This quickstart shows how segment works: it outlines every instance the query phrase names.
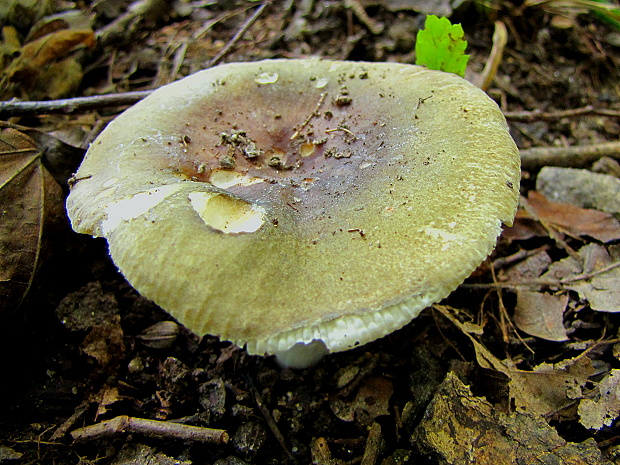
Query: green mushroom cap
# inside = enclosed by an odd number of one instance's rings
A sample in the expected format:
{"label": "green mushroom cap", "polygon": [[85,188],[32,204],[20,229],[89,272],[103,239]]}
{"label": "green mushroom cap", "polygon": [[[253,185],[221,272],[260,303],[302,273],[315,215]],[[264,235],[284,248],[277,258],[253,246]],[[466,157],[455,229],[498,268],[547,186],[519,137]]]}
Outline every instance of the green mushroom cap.
{"label": "green mushroom cap", "polygon": [[214,334],[243,346],[252,354],[277,353],[285,365],[307,366],[325,353],[345,350],[383,336],[407,324],[427,306],[447,296],[490,254],[503,223],[511,224],[517,207],[520,172],[519,154],[497,105],[480,90],[457,76],[412,65],[300,59],[228,64],[203,71],[161,88],[111,122],[90,147],[66,204],[75,231],[107,238],[113,261],[131,284],[197,334]]}

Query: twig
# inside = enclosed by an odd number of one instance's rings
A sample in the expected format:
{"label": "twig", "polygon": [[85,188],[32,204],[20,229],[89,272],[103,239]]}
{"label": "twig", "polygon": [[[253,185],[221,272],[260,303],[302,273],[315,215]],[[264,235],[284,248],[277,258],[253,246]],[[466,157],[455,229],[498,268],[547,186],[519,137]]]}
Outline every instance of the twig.
{"label": "twig", "polygon": [[142,434],[148,436],[153,436],[220,444],[224,444],[228,441],[229,437],[225,430],[207,428],[162,421],[137,418],[124,415],[92,425],[77,429],[71,432],[74,441],[96,440],[105,437],[128,433]]}
{"label": "twig", "polygon": [[544,279],[541,278],[537,279],[518,281],[511,281],[487,283],[471,283],[461,284],[459,288],[477,289],[514,288],[531,286],[536,287],[560,287],[571,284],[575,282],[588,280],[605,273],[613,269],[620,267],[620,261],[610,264],[598,270],[588,273],[584,273],[570,277],[558,280]]}
{"label": "twig", "polygon": [[50,438],[51,441],[55,441],[63,437],[67,432],[74,424],[86,411],[89,407],[91,402],[90,399],[86,399],[75,409],[73,414],[61,425],[56,429]]}
{"label": "twig", "polygon": [[249,17],[238,31],[232,38],[216,56],[209,62],[208,67],[211,67],[215,65],[220,62],[223,57],[227,54],[240,39],[251,26],[258,18],[265,9],[271,2],[271,0],[265,2],[255,10],[253,14]]}
{"label": "twig", "polygon": [[323,132],[330,133],[338,131],[342,131],[355,139],[353,140],[357,140],[358,139],[356,135],[351,131],[348,129],[340,126],[336,128],[328,128]]}
{"label": "twig", "polygon": [[591,279],[599,275],[616,268],[620,266],[620,260],[619,262],[615,262],[608,265],[598,270],[586,273],[581,274],[573,277],[561,279],[560,281],[561,284],[568,284],[579,281]]}
{"label": "twig", "polygon": [[296,465],[298,465],[298,460],[289,449],[286,443],[286,441],[283,435],[279,429],[269,410],[265,405],[263,399],[258,390],[250,380],[249,384],[257,406],[275,437],[289,459]]}
{"label": "twig", "polygon": [[149,95],[152,91],[148,90],[146,91],[139,91],[102,95],[45,101],[10,101],[0,102],[0,118],[6,118],[16,116],[22,116],[48,114],[69,114],[101,109],[101,108],[132,105]]}
{"label": "twig", "polygon": [[383,444],[383,440],[381,426],[379,423],[374,422],[371,426],[368,435],[363,455],[361,461],[361,465],[375,465],[379,457]]}
{"label": "twig", "polygon": [[531,250],[521,249],[512,255],[503,257],[499,257],[492,262],[491,265],[495,270],[500,269],[519,261],[523,260],[529,257],[537,254],[550,248],[550,244],[546,244],[542,246]]}
{"label": "twig", "polygon": [[526,169],[536,169],[545,166],[578,167],[586,166],[604,156],[620,159],[620,142],[610,142],[597,144],[580,146],[562,147],[540,147],[522,150],[520,151],[521,157],[522,167]]}
{"label": "twig", "polygon": [[383,32],[385,26],[381,23],[380,23],[369,17],[359,0],[345,0],[345,7],[346,7],[353,11],[353,12],[360,22],[364,24],[372,34],[377,35]]}
{"label": "twig", "polygon": [[507,29],[504,23],[500,21],[496,21],[493,37],[493,43],[491,51],[484,68],[479,78],[480,88],[485,91],[489,88],[495,77],[499,66],[502,60],[504,48],[507,43]]}
{"label": "twig", "polygon": [[546,112],[539,109],[531,111],[526,111],[504,112],[504,116],[511,121],[523,122],[546,121],[552,121],[565,118],[584,116],[601,116],[620,117],[620,110],[615,110],[595,108],[594,106],[590,105],[574,109]]}
{"label": "twig", "polygon": [[291,141],[298,137],[302,130],[308,125],[312,118],[319,115],[319,110],[323,103],[327,94],[328,93],[322,93],[317,104],[315,109],[307,118],[302,124],[294,133],[290,138]]}

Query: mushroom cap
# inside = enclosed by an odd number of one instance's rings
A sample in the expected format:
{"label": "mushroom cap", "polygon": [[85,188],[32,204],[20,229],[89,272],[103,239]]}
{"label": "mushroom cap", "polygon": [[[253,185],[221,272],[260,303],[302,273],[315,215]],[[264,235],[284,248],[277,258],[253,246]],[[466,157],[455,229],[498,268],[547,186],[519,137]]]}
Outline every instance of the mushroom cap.
{"label": "mushroom cap", "polygon": [[66,204],[75,231],[108,238],[111,257],[130,283],[197,334],[212,334],[246,347],[251,354],[277,353],[298,345],[320,341],[327,351],[340,351],[377,339],[405,325],[427,306],[447,296],[490,254],[503,223],[511,224],[516,210],[520,175],[520,157],[499,107],[484,93],[458,76],[412,65],[300,59],[228,64],[202,71],[160,88],[113,120],[90,147]]}

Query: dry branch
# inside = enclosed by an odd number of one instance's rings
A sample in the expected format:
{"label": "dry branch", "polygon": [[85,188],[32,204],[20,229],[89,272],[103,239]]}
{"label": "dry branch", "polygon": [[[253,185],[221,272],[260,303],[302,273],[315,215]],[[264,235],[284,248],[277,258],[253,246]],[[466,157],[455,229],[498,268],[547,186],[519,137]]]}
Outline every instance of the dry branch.
{"label": "dry branch", "polygon": [[523,122],[546,121],[553,121],[564,118],[570,118],[582,116],[597,116],[620,117],[620,110],[605,109],[597,108],[591,105],[574,109],[555,111],[546,112],[542,110],[524,111],[504,112],[504,116],[510,121]]}
{"label": "dry branch", "polygon": [[71,435],[76,442],[96,439],[128,433],[142,434],[148,436],[153,436],[212,443],[223,444],[228,441],[229,437],[226,431],[222,430],[181,424],[170,422],[136,418],[123,415],[96,424],[77,429],[71,432]]}
{"label": "dry branch", "polygon": [[44,101],[8,101],[0,102],[0,118],[7,118],[17,116],[27,116],[49,114],[70,114],[98,110],[104,108],[133,105],[144,98],[153,91],[147,90],[112,94],[106,95],[101,95]]}
{"label": "dry branch", "polygon": [[522,168],[531,170],[547,166],[574,167],[572,168],[584,167],[605,156],[620,159],[620,142],[610,142],[599,144],[563,147],[540,147],[522,150],[520,151]]}

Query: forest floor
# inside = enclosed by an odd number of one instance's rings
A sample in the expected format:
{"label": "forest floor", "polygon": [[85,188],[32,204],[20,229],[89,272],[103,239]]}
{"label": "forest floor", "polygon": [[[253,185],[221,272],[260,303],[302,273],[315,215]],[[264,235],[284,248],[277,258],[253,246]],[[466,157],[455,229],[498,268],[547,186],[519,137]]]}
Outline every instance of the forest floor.
{"label": "forest floor", "polygon": [[[282,369],[273,359],[253,356],[223,340],[193,335],[129,286],[108,257],[105,241],[73,233],[63,215],[45,226],[45,246],[34,262],[38,274],[18,311],[13,311],[22,288],[11,288],[1,309],[0,464],[82,464],[378,464],[620,463],[620,433],[614,421],[620,414],[620,199],[600,199],[620,189],[620,29],[617,14],[584,10],[585,1],[475,2],[372,0],[182,1],[34,2],[15,1],[0,22],[5,25],[0,74],[0,99],[45,100],[155,89],[201,69],[223,63],[316,56],[341,60],[415,62],[414,41],[427,13],[450,16],[452,23],[462,23],[471,57],[465,78],[479,84],[486,63],[495,57],[499,65],[487,91],[504,113],[523,159],[520,210],[514,227],[505,230],[494,253],[461,287],[399,331],[355,350],[329,355],[316,366],[301,370]],[[2,110],[2,118],[84,148],[124,107],[96,106],[74,112]],[[38,62],[28,44],[61,31],[66,35]],[[1,200],[32,194],[37,185],[21,185]],[[502,55],[492,49],[504,25],[508,41]],[[561,169],[543,183],[542,168],[552,166],[586,170]],[[11,247],[6,231],[0,226],[0,246]],[[585,186],[589,194],[566,195],[574,186]],[[62,208],[62,194],[55,193],[52,201]]]}

